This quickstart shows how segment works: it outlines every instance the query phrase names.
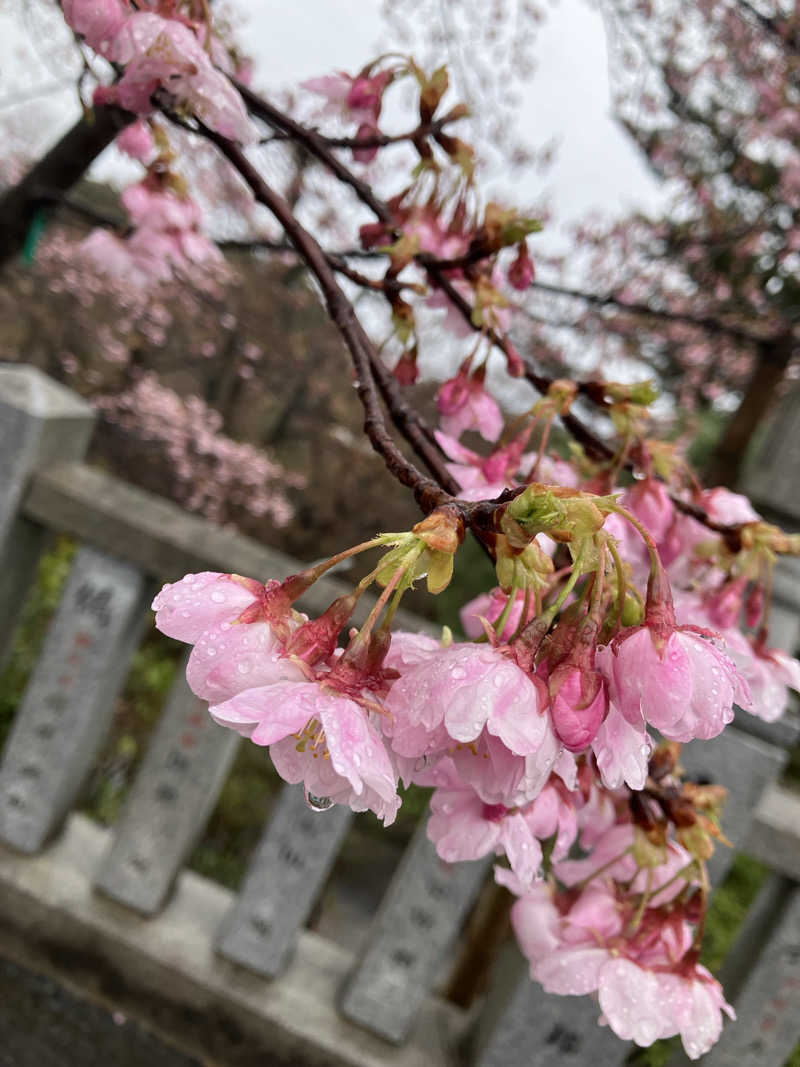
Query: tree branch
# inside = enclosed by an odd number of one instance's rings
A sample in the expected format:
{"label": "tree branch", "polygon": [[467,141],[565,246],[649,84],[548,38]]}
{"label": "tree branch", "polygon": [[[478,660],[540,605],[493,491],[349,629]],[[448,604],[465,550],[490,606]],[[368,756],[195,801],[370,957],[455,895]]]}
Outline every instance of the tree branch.
{"label": "tree branch", "polygon": [[83,175],[90,165],[128,124],[134,121],[136,116],[115,106],[98,106],[79,120],[43,158],[39,160],[23,179],[4,193],[0,199],[0,268],[21,251],[34,218],[41,208],[66,194]]}
{"label": "tree branch", "polygon": [[378,356],[345,295],[336,281],[334,272],[323,250],[315,239],[296,219],[286,201],[266,183],[239,148],[230,141],[204,126],[199,126],[199,131],[204,137],[213,142],[250,188],[255,198],[271,211],[319,283],[331,318],[350,352],[356,374],[356,389],[365,413],[364,429],[373,447],[383,459],[390,472],[403,484],[412,489],[418,504],[425,513],[453,501],[453,497],[436,482],[422,474],[398,449],[385,426],[371,366],[378,361]]}

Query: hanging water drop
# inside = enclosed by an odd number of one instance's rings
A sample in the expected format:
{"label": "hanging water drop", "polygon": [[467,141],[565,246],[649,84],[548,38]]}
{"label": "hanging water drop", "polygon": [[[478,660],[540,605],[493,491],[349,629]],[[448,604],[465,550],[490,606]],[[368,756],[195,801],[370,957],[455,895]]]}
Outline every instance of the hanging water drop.
{"label": "hanging water drop", "polygon": [[330,797],[315,795],[304,788],[304,797],[307,805],[313,812],[323,812],[328,810],[333,807],[334,802]]}

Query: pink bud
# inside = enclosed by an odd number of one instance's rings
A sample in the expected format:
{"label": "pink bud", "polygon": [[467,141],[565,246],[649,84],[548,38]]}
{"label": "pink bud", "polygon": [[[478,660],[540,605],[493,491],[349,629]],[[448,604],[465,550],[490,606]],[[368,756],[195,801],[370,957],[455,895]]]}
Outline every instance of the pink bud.
{"label": "pink bud", "polygon": [[[372,162],[378,154],[378,148],[374,146],[370,147],[357,148],[353,150],[353,159],[357,162],[366,164]],[[380,133],[377,126],[367,123],[362,123],[359,127],[357,133],[357,138],[367,138]]]}
{"label": "pink bud", "polygon": [[508,281],[517,291],[524,291],[533,283],[535,276],[535,267],[528,251],[527,244],[523,241],[519,246],[517,255],[508,270]]}
{"label": "pink bud", "polygon": [[564,671],[557,669],[550,678],[551,706],[551,716],[555,733],[567,749],[574,752],[584,751],[594,739],[606,715],[608,704],[605,685],[600,675],[595,672],[585,672],[569,665]]}
{"label": "pink bud", "polygon": [[385,224],[378,222],[363,224],[359,229],[359,239],[363,249],[368,250],[389,242],[389,235]]}
{"label": "pink bud", "polygon": [[416,357],[416,352],[405,350],[392,371],[393,375],[398,382],[403,385],[413,385],[418,379],[419,372]]}

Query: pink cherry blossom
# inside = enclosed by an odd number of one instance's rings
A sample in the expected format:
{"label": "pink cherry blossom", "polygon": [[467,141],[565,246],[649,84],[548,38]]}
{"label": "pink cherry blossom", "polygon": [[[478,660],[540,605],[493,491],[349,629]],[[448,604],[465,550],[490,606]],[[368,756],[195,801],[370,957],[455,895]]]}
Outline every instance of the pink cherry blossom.
{"label": "pink cherry blossom", "polygon": [[714,522],[729,525],[759,521],[760,517],[754,509],[748,498],[723,487],[719,487],[702,491],[699,495],[698,503]]}
{"label": "pink cherry blossom", "polygon": [[372,810],[387,822],[393,821],[400,802],[397,792],[397,775],[380,733],[370,720],[370,714],[353,699],[324,684],[323,678],[322,684],[310,681],[285,681],[243,690],[228,700],[209,709],[215,721],[236,730],[258,745],[271,746],[270,754],[279,774],[288,782],[304,781],[307,790],[314,795],[330,797],[338,802],[347,803],[356,810]]}
{"label": "pink cherry blossom", "polygon": [[486,392],[482,378],[476,375],[470,375],[463,367],[458,375],[443,384],[437,394],[437,404],[442,428],[446,434],[458,439],[465,430],[472,429],[477,430],[487,441],[496,441],[503,429],[503,416],[495,400]]}
{"label": "pink cherry blossom", "polygon": [[118,149],[133,158],[146,164],[152,159],[156,151],[154,139],[146,122],[139,120],[130,125],[117,136],[115,143]]}
{"label": "pink cherry blossom", "polygon": [[614,686],[619,709],[631,725],[638,726],[641,716],[670,740],[681,741],[717,736],[732,719],[734,700],[742,706],[750,706],[751,700],[746,684],[730,659],[710,641],[689,630],[674,629],[659,648],[650,627],[643,625],[625,633],[612,644],[612,655],[598,662]]}
{"label": "pink cherry blossom", "polygon": [[674,518],[675,509],[665,484],[651,477],[636,483],[624,496],[623,502],[641,521],[651,533],[656,543],[660,544],[665,538]]}
{"label": "pink cherry blossom", "polygon": [[645,970],[629,960],[617,959],[604,965],[598,986],[599,1000],[606,1020],[618,1036],[642,1046],[649,1046],[655,1040],[680,1034],[686,1053],[694,1061],[707,1052],[718,1039],[722,1029],[722,1011],[735,1019],[734,1010],[725,1002],[720,986],[703,967],[696,967],[693,974],[686,976]]}
{"label": "pink cherry blossom", "polygon": [[523,884],[531,884],[538,877],[542,856],[541,845],[521,812],[508,809],[502,805],[487,805],[470,790],[462,789],[436,790],[431,799],[431,816],[427,826],[428,837],[435,844],[439,857],[448,862],[478,859],[492,852],[506,853],[513,869]]}
{"label": "pink cherry blossom", "polygon": [[121,0],[62,0],[62,8],[66,21],[75,32],[84,38],[89,46],[103,55],[130,15],[130,8]]}
{"label": "pink cherry blossom", "polygon": [[573,769],[568,763],[565,767],[561,759],[563,751],[546,717],[545,733],[541,744],[534,754],[523,757],[515,755],[499,738],[484,730],[476,741],[467,745],[459,745],[448,750],[461,780],[476,792],[485,803],[517,807],[525,806],[541,794],[553,772],[560,775]]}
{"label": "pink cherry blossom", "polygon": [[296,663],[284,656],[285,645],[267,621],[235,623],[225,621],[204,632],[194,646],[187,665],[186,676],[189,686],[196,695],[212,704],[220,704],[246,689],[265,686],[283,680],[303,681],[304,677],[302,670]]}
{"label": "pink cherry blossom", "polygon": [[538,877],[542,856],[541,841],[557,834],[552,856],[562,859],[578,833],[574,809],[567,793],[552,785],[545,787],[536,799],[522,807],[510,808],[501,803],[488,804],[463,784],[453,760],[445,759],[437,767],[435,778],[438,786],[431,799],[431,814],[427,829],[429,839],[436,845],[439,856],[447,862],[477,859],[492,852],[505,853],[521,885],[528,886]]}
{"label": "pink cherry blossom", "polygon": [[147,114],[152,110],[151,97],[159,88],[163,88],[213,129],[224,136],[242,143],[249,143],[257,138],[257,131],[248,116],[241,98],[226,76],[215,69],[208,54],[191,29],[179,22],[148,11],[139,11],[127,18],[107,51],[107,58],[124,66],[125,70],[115,89],[120,105],[139,114]]}
{"label": "pink cherry blossom", "polygon": [[467,743],[475,741],[485,727],[514,753],[525,756],[536,752],[543,742],[547,729],[545,706],[535,683],[510,659],[494,649],[471,644],[455,644],[448,648],[443,648],[407,671],[394,683],[387,698],[386,707],[395,718],[433,730],[443,725],[453,741]]}
{"label": "pink cherry blossom", "polygon": [[[508,595],[497,587],[489,592],[481,594],[470,601],[460,610],[461,623],[465,633],[470,639],[475,640],[482,636],[484,631],[480,621],[481,617],[493,623],[500,617],[508,601]],[[501,641],[508,641],[520,625],[525,599],[524,592],[520,591],[517,595],[502,633],[499,637]]]}

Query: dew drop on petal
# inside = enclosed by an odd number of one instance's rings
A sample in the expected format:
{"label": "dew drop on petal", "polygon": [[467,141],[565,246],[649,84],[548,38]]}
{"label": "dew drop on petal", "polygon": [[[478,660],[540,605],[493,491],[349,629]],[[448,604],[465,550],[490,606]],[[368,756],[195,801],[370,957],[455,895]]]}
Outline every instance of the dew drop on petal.
{"label": "dew drop on petal", "polygon": [[218,603],[224,603],[226,598],[224,594],[221,591],[217,590],[210,594],[210,598],[213,602]]}

